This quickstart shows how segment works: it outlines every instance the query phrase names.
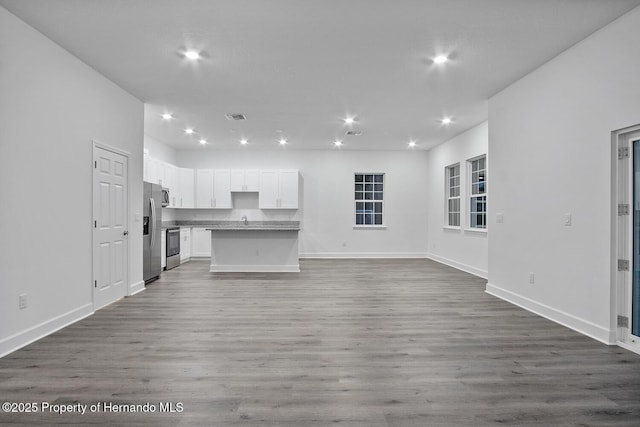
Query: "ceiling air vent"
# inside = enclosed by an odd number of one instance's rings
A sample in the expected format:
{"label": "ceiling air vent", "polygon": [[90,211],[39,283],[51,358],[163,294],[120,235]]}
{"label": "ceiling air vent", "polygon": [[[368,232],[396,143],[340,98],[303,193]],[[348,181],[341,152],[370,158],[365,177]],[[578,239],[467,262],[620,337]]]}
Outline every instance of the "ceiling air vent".
{"label": "ceiling air vent", "polygon": [[228,119],[226,120],[233,120],[237,121],[242,120],[246,120],[246,116],[243,114],[237,113],[233,113],[235,114],[227,114],[224,116]]}
{"label": "ceiling air vent", "polygon": [[360,130],[348,130],[347,132],[346,130],[346,135],[349,136],[358,136],[362,134],[362,131]]}

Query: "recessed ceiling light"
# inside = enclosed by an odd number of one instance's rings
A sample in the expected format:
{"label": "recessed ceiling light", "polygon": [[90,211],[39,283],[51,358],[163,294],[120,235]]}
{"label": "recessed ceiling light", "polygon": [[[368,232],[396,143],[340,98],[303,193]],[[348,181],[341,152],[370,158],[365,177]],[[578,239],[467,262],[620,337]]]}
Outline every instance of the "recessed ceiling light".
{"label": "recessed ceiling light", "polygon": [[279,141],[280,145],[286,145],[287,143],[286,139],[282,138]]}
{"label": "recessed ceiling light", "polygon": [[334,145],[339,147],[340,146],[342,145],[342,141],[338,140],[335,140],[334,143]]}
{"label": "recessed ceiling light", "polygon": [[435,64],[442,64],[448,61],[448,57],[445,55],[437,55],[433,60]]}
{"label": "recessed ceiling light", "polygon": [[194,50],[189,50],[184,53],[184,56],[188,59],[192,60],[196,60],[200,58],[200,53]]}
{"label": "recessed ceiling light", "polygon": [[199,141],[201,145],[204,145],[208,142],[204,139],[202,139]]}
{"label": "recessed ceiling light", "polygon": [[241,139],[240,142],[242,145],[246,145],[248,143],[247,139]]}
{"label": "recessed ceiling light", "polygon": [[412,140],[411,141],[410,140],[408,144],[409,146],[410,147],[414,147],[416,146],[416,142]]}
{"label": "recessed ceiling light", "polygon": [[345,124],[350,125],[354,123],[355,122],[355,118],[351,117],[348,117],[344,119]]}
{"label": "recessed ceiling light", "polygon": [[190,135],[194,133],[194,130],[191,128],[187,128],[183,131],[185,131],[185,133]]}
{"label": "recessed ceiling light", "polygon": [[172,114],[168,113],[164,113],[163,115],[162,113],[162,118],[165,120],[169,120],[173,118]]}
{"label": "recessed ceiling light", "polygon": [[452,123],[452,119],[450,117],[446,117],[441,120],[441,122],[442,124],[447,125]]}

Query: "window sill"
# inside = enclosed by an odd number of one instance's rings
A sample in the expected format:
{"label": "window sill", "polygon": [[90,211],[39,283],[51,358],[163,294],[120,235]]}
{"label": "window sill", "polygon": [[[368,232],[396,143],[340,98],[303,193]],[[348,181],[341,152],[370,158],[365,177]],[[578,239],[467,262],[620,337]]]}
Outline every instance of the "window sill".
{"label": "window sill", "polygon": [[485,227],[484,229],[478,228],[465,228],[464,231],[467,232],[485,234],[487,234],[487,230]]}
{"label": "window sill", "polygon": [[457,231],[461,231],[461,227],[451,226],[446,226],[446,225],[442,227],[444,230]]}
{"label": "window sill", "polygon": [[388,228],[385,226],[387,225],[355,225],[354,224],[353,229],[368,229],[379,230]]}

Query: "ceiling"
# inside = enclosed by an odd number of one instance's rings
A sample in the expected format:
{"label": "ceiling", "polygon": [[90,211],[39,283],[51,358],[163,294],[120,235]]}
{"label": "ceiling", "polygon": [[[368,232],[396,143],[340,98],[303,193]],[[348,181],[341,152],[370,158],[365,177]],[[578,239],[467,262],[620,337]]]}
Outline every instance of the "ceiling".
{"label": "ceiling", "polygon": [[[487,119],[488,98],[619,16],[640,4],[638,0],[221,0],[0,0],[2,5],[145,103],[145,134],[179,149],[230,149],[240,147],[240,138],[249,140],[244,149],[281,149],[278,139],[287,139],[286,149],[336,149],[333,143],[337,138],[345,143],[340,149],[371,150],[377,149],[406,150],[411,139],[417,143],[415,149],[428,149]],[[192,62],[182,55],[187,48],[202,51],[202,59]],[[244,113],[246,121],[228,121],[226,113]],[[433,64],[433,58],[440,53],[450,56],[446,64]],[[346,130],[362,130],[361,136],[345,136]],[[168,111],[176,117],[167,121],[159,116]],[[348,116],[357,118],[353,125],[346,125],[343,120]],[[444,126],[439,120],[450,116],[454,122]],[[197,132],[190,136],[184,133],[185,127],[193,127]],[[202,137],[209,142],[203,147],[198,142]]]}

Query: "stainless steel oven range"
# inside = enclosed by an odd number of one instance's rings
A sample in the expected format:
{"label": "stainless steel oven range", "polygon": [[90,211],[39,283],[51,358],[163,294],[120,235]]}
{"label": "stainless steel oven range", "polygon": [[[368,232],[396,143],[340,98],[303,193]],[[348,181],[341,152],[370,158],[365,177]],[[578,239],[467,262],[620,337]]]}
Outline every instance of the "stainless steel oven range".
{"label": "stainless steel oven range", "polygon": [[177,267],[180,263],[180,227],[171,227],[166,229],[166,270],[168,270]]}

